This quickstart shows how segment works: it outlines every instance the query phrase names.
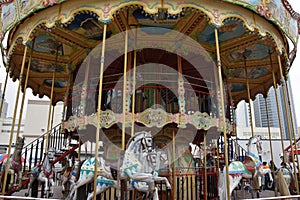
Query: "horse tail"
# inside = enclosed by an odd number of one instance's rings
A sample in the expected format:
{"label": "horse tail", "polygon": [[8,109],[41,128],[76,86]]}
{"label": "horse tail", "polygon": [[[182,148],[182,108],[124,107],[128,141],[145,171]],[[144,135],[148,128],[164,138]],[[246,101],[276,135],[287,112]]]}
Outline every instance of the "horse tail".
{"label": "horse tail", "polygon": [[285,196],[289,196],[290,194],[288,186],[285,179],[282,171],[280,170],[278,170],[277,175],[277,181],[276,179],[277,188],[278,188],[281,195]]}
{"label": "horse tail", "polygon": [[219,172],[219,174],[218,187],[220,200],[226,200],[227,195],[225,194],[227,194],[226,179],[225,175],[226,173],[226,169],[224,166],[223,173],[220,169]]}

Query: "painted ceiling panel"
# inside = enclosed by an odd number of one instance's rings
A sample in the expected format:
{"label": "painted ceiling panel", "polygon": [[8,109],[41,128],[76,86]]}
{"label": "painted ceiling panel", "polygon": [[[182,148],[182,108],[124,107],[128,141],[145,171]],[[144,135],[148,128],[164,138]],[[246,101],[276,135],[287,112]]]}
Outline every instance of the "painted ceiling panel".
{"label": "painted ceiling panel", "polygon": [[[222,42],[233,39],[242,35],[245,33],[245,29],[243,26],[243,24],[235,20],[229,20],[224,23],[224,24],[219,30],[219,41]],[[198,35],[198,39],[201,43],[206,44],[215,44],[215,34],[214,32],[215,26],[211,25],[208,25],[203,32],[202,32]]]}

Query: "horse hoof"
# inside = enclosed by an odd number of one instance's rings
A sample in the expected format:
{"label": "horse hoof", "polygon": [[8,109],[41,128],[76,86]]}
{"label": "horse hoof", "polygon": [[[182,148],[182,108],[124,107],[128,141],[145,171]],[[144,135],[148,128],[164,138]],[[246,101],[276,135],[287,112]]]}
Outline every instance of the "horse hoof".
{"label": "horse hoof", "polygon": [[25,196],[28,197],[30,195],[27,193],[25,193]]}

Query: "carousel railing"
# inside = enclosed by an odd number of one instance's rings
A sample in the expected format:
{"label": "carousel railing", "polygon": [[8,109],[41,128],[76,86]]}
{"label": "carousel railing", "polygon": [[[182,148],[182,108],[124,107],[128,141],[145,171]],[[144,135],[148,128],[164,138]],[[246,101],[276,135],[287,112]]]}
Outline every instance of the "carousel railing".
{"label": "carousel railing", "polygon": [[[187,200],[196,200],[205,199],[205,195],[208,199],[218,199],[218,190],[215,188],[218,188],[218,172],[215,167],[207,167],[205,168],[201,167],[199,168],[193,168],[195,172],[196,173],[188,173],[184,174],[184,173],[175,174],[176,180],[176,188],[174,188],[176,191],[176,200],[184,199]],[[205,178],[207,182],[207,188],[205,191]],[[205,169],[206,171],[206,177],[205,174]]]}
{"label": "carousel railing", "polygon": [[[205,199],[205,195],[209,199],[218,199],[218,170],[214,167],[209,167],[205,168],[201,167],[188,167],[189,171],[188,173],[178,173],[172,174],[164,172],[158,176],[163,176],[168,178],[173,186],[171,190],[167,190],[165,182],[161,181],[155,182],[156,186],[158,189],[158,196],[160,200],[167,200],[171,199],[178,200],[196,200]],[[97,199],[103,199],[110,200],[118,198],[119,190],[115,188],[111,187],[101,194],[97,195]],[[128,200],[140,199],[144,199],[146,194],[135,190],[128,190],[126,195]],[[92,192],[93,187],[93,183],[90,183],[79,188],[78,191],[83,194],[82,198],[86,198],[89,193]],[[180,171],[184,171],[188,168],[181,167],[174,170],[178,172]],[[205,177],[207,182],[207,190],[205,190]],[[204,170],[206,170],[206,177],[205,175]]]}
{"label": "carousel railing", "polygon": [[[237,139],[233,138],[228,138],[227,140],[228,148],[228,160],[229,162],[238,160],[240,161],[244,161],[244,160],[247,155],[247,150],[242,147],[242,146],[237,143]],[[219,154],[224,154],[224,137],[222,136],[220,136],[218,141],[218,145],[220,150]],[[224,160],[220,160],[221,163],[220,164],[222,167]]]}
{"label": "carousel railing", "polygon": [[244,161],[244,160],[247,155],[247,150],[242,147],[242,146],[238,144],[237,139],[232,138],[230,139],[229,140],[229,145],[228,145],[230,149],[230,152],[229,150],[232,159],[235,160]]}
{"label": "carousel railing", "polygon": [[[178,91],[177,80],[161,80],[165,84],[160,84],[160,80],[155,83],[147,81],[143,81],[145,82],[135,90],[135,113],[139,113],[149,108],[155,108],[159,107],[164,109],[168,113],[179,113],[178,96]],[[188,101],[185,101],[185,109],[188,114],[192,114],[194,112],[199,111],[203,113],[205,112],[214,117],[218,117],[218,113],[215,98],[216,94],[209,93],[212,87],[205,87],[201,85],[193,84],[184,82],[184,86],[185,90],[184,95]],[[94,114],[96,111],[98,99],[98,92],[97,83],[91,79],[86,94],[86,99],[82,99],[81,89],[85,83],[83,82],[77,83],[77,85],[73,87],[72,95],[68,100],[68,108],[69,110],[67,118],[71,116],[88,115]],[[111,82],[107,82],[103,84],[102,95],[101,110],[111,110],[116,113],[122,113],[123,89],[122,87],[113,86],[118,83],[115,81]],[[129,111],[132,111],[131,103],[128,103],[129,107]],[[128,101],[132,100],[130,96],[126,97]],[[227,119],[231,119],[229,115]],[[87,102],[89,103],[82,103]]]}
{"label": "carousel railing", "polygon": [[[27,170],[30,171],[32,167],[37,165],[38,163],[42,161],[46,147],[46,141],[47,135],[48,133],[46,132],[25,146],[23,147],[22,154],[25,160],[29,161],[29,165],[27,168],[26,163],[27,162],[24,162],[23,171]],[[68,143],[67,144],[68,139],[64,133],[62,133],[61,128],[61,124],[59,124],[53,128],[49,131],[49,137],[48,135],[49,142],[49,146],[48,148],[52,147],[56,149],[57,151],[58,152],[64,148],[67,147]]]}

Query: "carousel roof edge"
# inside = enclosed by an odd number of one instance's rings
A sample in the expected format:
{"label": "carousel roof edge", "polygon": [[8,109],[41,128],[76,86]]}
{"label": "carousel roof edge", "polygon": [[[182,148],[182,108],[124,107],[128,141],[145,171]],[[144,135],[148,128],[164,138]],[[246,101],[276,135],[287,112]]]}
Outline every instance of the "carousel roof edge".
{"label": "carousel roof edge", "polygon": [[222,1],[238,5],[246,8],[253,11],[268,20],[272,22],[282,30],[286,35],[293,43],[296,48],[298,41],[298,34],[300,34],[300,14],[295,11],[292,7],[288,0],[277,0],[279,1],[274,0],[264,1],[254,0],[249,3],[249,0],[222,0]]}
{"label": "carousel roof edge", "polygon": [[[300,15],[294,11],[287,0],[282,0],[280,1],[276,0],[262,1],[254,0],[250,3],[246,0],[221,0],[224,2],[234,4],[250,10],[258,14],[267,20],[272,22],[288,36],[296,47],[296,45],[299,32]],[[70,1],[62,0],[33,1],[11,0],[0,0],[1,13],[0,24],[0,40],[3,41],[6,32],[7,32],[22,21],[30,16],[34,13],[47,8]],[[99,20],[105,23],[110,21],[115,10],[125,6],[137,4],[144,7],[145,11],[150,13],[155,12],[161,5],[161,1],[151,0],[143,2],[144,1],[112,0],[114,1],[104,2],[106,7],[100,9],[102,14]],[[173,0],[170,0],[163,5],[172,13],[180,12],[183,7],[187,6],[198,7],[200,8],[202,4],[199,0],[191,2],[187,1],[178,2]],[[91,0],[92,4],[95,0]]]}

